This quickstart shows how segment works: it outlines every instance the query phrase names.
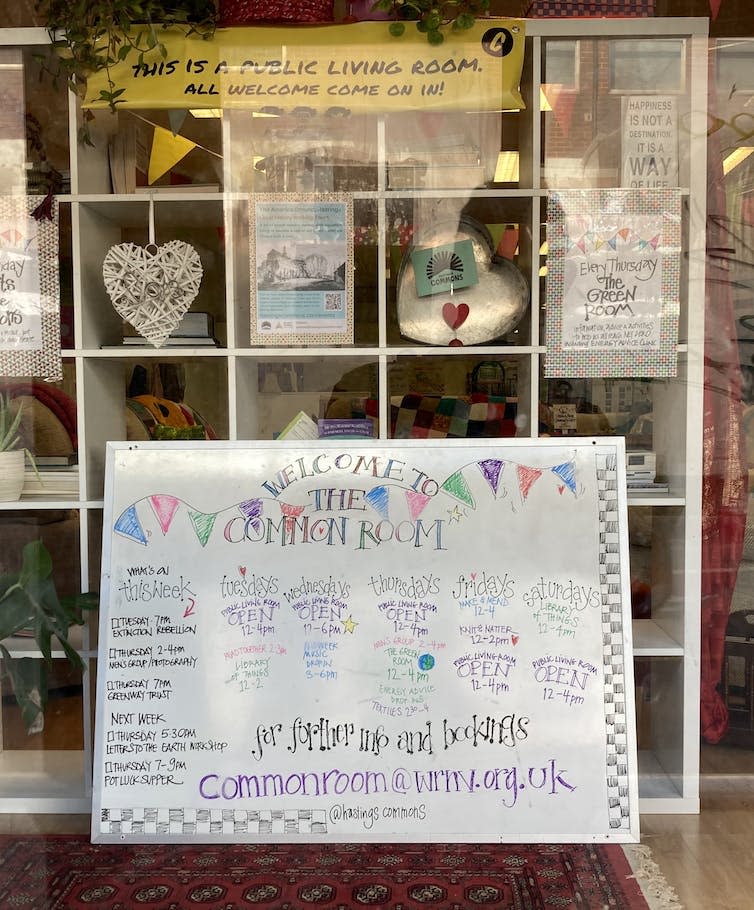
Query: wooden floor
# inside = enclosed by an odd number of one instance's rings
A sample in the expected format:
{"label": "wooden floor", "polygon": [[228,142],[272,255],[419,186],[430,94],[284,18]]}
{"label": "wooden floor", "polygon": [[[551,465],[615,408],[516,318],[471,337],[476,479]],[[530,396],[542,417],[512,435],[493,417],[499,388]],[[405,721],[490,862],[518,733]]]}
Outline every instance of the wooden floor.
{"label": "wooden floor", "polygon": [[[642,843],[651,849],[653,859],[675,892],[684,910],[754,910],[754,751],[717,746],[702,748],[701,807],[700,815],[643,815],[641,821]],[[89,816],[33,816],[0,815],[0,833],[89,833]]]}
{"label": "wooden floor", "polygon": [[653,858],[678,897],[685,910],[752,910],[754,906],[754,751],[722,746],[706,746],[702,748],[701,811],[699,815],[685,816],[641,816],[642,843],[651,848]]}

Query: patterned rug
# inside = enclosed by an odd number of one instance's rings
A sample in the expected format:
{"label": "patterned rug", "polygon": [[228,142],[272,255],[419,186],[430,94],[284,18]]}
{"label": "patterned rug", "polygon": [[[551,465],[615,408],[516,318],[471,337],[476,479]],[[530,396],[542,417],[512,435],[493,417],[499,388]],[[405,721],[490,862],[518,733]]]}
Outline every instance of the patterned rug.
{"label": "patterned rug", "polygon": [[647,910],[648,906],[620,846],[586,845],[373,844],[284,845],[235,844],[191,845],[92,845],[86,836],[0,836],[0,908],[32,908],[36,910],[133,910],[140,907],[150,910],[350,910],[357,907],[384,910],[552,910],[556,908]]}

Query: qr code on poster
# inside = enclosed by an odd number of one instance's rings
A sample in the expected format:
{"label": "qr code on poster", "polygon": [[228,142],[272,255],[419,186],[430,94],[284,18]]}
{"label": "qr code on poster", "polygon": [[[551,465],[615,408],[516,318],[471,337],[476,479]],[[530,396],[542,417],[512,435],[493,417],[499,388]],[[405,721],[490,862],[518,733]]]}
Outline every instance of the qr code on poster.
{"label": "qr code on poster", "polygon": [[343,295],[340,293],[325,293],[324,309],[329,312],[340,311],[343,307]]}

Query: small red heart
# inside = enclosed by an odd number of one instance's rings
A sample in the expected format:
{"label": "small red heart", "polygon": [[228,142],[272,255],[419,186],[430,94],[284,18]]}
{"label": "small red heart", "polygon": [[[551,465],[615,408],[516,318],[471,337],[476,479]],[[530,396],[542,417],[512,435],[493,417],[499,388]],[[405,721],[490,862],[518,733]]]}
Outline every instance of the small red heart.
{"label": "small red heart", "polygon": [[518,643],[519,639],[519,635],[512,635],[511,638],[512,643],[514,646]]}
{"label": "small red heart", "polygon": [[239,571],[242,576],[245,577],[246,573],[247,570],[245,566],[239,566]]}
{"label": "small red heart", "polygon": [[457,306],[447,301],[443,306],[442,311],[443,319],[450,328],[455,331],[465,322],[469,314],[469,308],[467,304],[462,303]]}
{"label": "small red heart", "polygon": [[561,496],[564,491],[565,487],[564,485],[559,485],[558,487],[558,491]]}

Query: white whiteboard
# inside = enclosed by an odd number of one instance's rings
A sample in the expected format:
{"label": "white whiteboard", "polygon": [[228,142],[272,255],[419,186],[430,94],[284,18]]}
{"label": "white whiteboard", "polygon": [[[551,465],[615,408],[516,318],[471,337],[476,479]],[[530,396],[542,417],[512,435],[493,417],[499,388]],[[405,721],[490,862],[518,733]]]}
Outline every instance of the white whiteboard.
{"label": "white whiteboard", "polygon": [[463,841],[538,842],[637,841],[639,830],[623,439],[464,442],[327,440],[319,443],[109,443],[107,457],[92,827],[95,841]]}

